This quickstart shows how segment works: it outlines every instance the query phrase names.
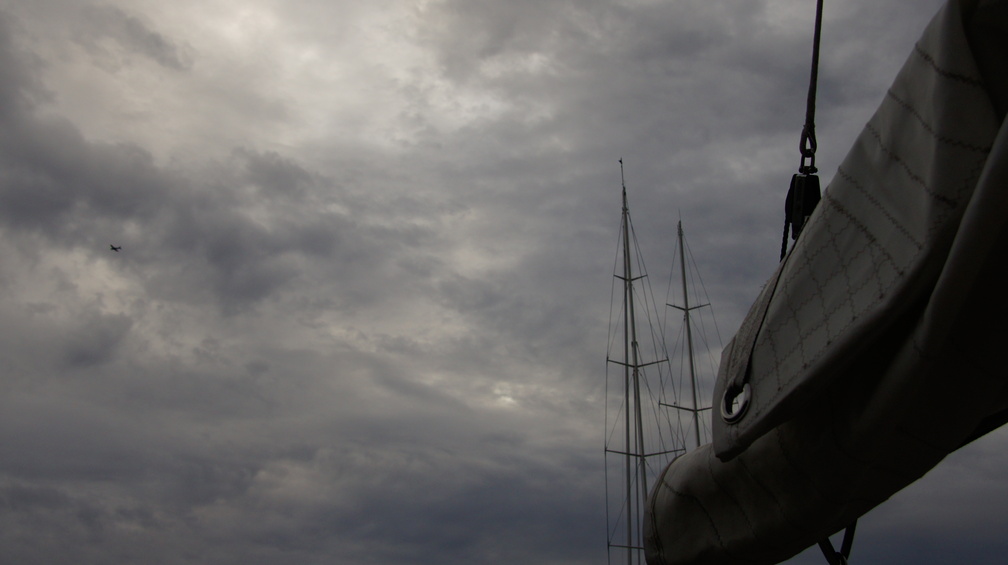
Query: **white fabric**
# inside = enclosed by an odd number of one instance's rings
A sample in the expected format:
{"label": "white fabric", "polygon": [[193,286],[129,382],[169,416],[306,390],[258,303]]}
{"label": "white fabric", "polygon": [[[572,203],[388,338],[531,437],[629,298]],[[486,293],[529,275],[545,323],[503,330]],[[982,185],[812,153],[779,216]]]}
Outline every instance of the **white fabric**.
{"label": "white fabric", "polygon": [[[724,354],[714,400],[717,407],[726,389],[747,381],[753,390],[750,408],[736,424],[726,424],[714,409],[714,441],[672,463],[659,478],[648,505],[646,544],[649,565],[777,563],[834,533],[926,472],[978,430],[983,419],[1008,407],[1008,370],[1000,360],[1008,302],[1002,290],[1008,279],[1008,189],[1008,135],[985,88],[964,31],[962,4],[975,9],[976,1],[952,0],[933,20],[879,108],[841,166],[794,249],[769,282]],[[1004,15],[1005,0],[983,3],[999,5]]]}
{"label": "white fabric", "polygon": [[727,353],[715,400],[729,383],[740,383],[749,369],[754,399],[744,419],[729,427],[719,418],[714,419],[714,444],[719,456],[730,456],[789,416],[790,411],[833,379],[844,378],[846,364],[862,349],[887,332],[931,290],[999,126],[972,57],[958,17],[940,19],[921,42],[835,176],[805,231],[779,270],[780,282],[767,284],[761,302],[769,297],[768,309],[758,337],[746,335],[745,330],[756,330],[764,316],[753,310]]}

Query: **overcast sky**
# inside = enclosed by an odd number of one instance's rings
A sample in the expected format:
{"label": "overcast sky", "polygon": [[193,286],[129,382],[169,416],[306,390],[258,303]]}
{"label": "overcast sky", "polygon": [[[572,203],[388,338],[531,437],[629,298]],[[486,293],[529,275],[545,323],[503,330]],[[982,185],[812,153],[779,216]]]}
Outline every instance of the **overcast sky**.
{"label": "overcast sky", "polygon": [[[808,77],[814,2],[791,0],[220,0],[0,0],[0,554],[4,563],[264,563],[589,565],[606,562],[603,446],[606,337],[620,214],[620,157],[624,158],[633,221],[656,288],[665,290],[680,216],[727,341],[777,261],[787,181],[796,168]],[[861,522],[854,548],[856,563],[1002,563],[1008,522],[1008,434],[997,432],[964,450]],[[823,181],[828,181],[941,1],[846,0],[826,3],[817,131]],[[823,563],[814,551],[791,562]]]}

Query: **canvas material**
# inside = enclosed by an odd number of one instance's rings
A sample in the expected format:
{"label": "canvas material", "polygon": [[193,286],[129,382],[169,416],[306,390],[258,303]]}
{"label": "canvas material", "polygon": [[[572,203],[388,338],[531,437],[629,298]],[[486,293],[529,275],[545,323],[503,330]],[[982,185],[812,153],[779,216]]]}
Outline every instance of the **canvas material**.
{"label": "canvas material", "polygon": [[[836,532],[919,477],[972,437],[987,416],[1008,410],[1008,370],[1001,361],[1001,350],[1008,339],[1008,303],[1003,292],[1008,276],[1008,134],[984,90],[964,36],[961,3],[953,0],[933,20],[878,110],[840,168],[815,216],[786,262],[780,266],[723,356],[720,391],[734,378],[745,379],[751,357],[754,404],[735,430],[723,425],[720,438],[676,460],[658,477],[647,506],[645,545],[649,565],[776,564]],[[832,289],[839,296],[819,297],[820,289]]]}
{"label": "canvas material", "polygon": [[[709,443],[677,459],[660,474],[648,500],[645,539],[649,565],[777,564],[843,528],[927,472],[968,439],[986,416],[1008,410],[1008,369],[1000,361],[1003,344],[1008,342],[1008,305],[1002,293],[1008,282],[1008,232],[1004,212],[1008,207],[1008,128],[1003,129],[968,215],[974,229],[964,231],[954,244],[958,264],[942,273],[937,284],[943,297],[928,304],[906,342],[888,357],[882,368],[876,367],[877,352],[871,348],[850,370],[861,377],[827,387],[818,403],[806,405],[796,416],[760,437],[736,457],[722,462]],[[889,345],[881,342],[875,348],[889,351]]]}
{"label": "canvas material", "polygon": [[[1000,125],[970,50],[959,15],[935,18],[834,177],[798,241],[775,273],[724,353],[715,389],[714,406],[720,404],[727,390],[748,381],[752,391],[750,407],[742,418],[731,425],[714,413],[712,442],[719,457],[731,458],[776,425],[788,419],[801,404],[811,401],[833,380],[848,378],[847,364],[877,339],[906,339],[891,332],[906,330],[899,322],[930,295]],[[955,2],[941,13],[959,10]]]}

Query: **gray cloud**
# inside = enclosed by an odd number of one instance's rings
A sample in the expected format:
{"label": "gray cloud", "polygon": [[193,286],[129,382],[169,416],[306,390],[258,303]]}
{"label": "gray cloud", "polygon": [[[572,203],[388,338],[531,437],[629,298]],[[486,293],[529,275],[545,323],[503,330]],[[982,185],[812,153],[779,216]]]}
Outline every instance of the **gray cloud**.
{"label": "gray cloud", "polygon": [[[128,61],[131,54],[136,54],[147,58],[166,68],[179,71],[188,70],[193,64],[191,50],[180,46],[148,26],[140,19],[114,5],[87,5],[80,10],[82,27],[77,40],[105,67],[117,67]],[[111,40],[119,49],[114,49],[103,40]]]}
{"label": "gray cloud", "polygon": [[[681,216],[724,332],[730,335],[777,259],[783,192],[795,166],[807,77],[806,7],[778,0],[680,2],[669,6],[589,2],[433,2],[408,10],[397,4],[247,3],[240,11],[180,3],[169,17],[127,0],[72,9],[61,0],[15,1],[0,18],[0,389],[0,552],[17,562],[388,563],[597,563],[605,559],[602,446],[605,334],[620,208],[618,157],[624,157],[631,209],[656,293],[665,294],[677,220]],[[820,136],[824,177],[869,115],[929,14],[891,1],[827,7],[829,52],[824,52]],[[925,482],[861,528],[856,553],[900,560],[916,554],[908,533],[938,527],[913,518],[950,503]],[[935,480],[974,501],[979,487],[1001,488],[989,471],[1004,440],[993,438]],[[998,550],[998,531],[976,530],[976,563]],[[978,514],[992,523],[1005,522],[994,504]]]}

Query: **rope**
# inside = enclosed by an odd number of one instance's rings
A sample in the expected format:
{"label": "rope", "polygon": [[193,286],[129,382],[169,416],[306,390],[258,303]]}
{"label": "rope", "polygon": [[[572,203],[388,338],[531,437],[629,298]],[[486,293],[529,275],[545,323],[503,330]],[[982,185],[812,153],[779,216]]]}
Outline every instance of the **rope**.
{"label": "rope", "polygon": [[[817,0],[817,4],[809,89],[808,93],[805,124],[803,126],[799,148],[802,156],[799,172],[806,174],[813,174],[818,171],[815,166],[815,154],[817,147],[815,132],[815,111],[822,22],[823,0]],[[806,166],[806,159],[810,161]]]}
{"label": "rope", "polygon": [[815,114],[822,22],[823,0],[817,0],[810,79],[807,101],[805,122],[802,129],[799,147],[801,158],[798,174],[793,176],[785,204],[785,221],[781,247],[781,261],[787,253],[789,227],[793,240],[797,238],[803,227],[806,219],[811,213],[820,199],[819,181],[816,176],[815,155],[817,148],[817,142],[815,134]]}
{"label": "rope", "polygon": [[783,261],[787,254],[788,244],[789,222],[786,220],[784,225],[784,229],[782,237],[782,243],[781,248],[780,261]]}

